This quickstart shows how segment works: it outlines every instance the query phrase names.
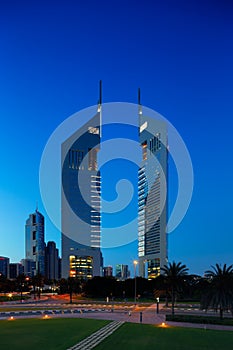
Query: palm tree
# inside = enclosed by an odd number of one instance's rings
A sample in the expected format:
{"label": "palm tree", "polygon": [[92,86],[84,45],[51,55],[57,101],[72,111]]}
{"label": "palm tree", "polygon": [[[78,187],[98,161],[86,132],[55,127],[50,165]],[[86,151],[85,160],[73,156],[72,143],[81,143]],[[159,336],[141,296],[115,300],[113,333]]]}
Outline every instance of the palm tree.
{"label": "palm tree", "polygon": [[68,277],[67,282],[68,290],[70,298],[70,304],[72,304],[73,300],[73,293],[78,293],[80,290],[80,282],[78,278],[70,277]]}
{"label": "palm tree", "polygon": [[223,319],[223,310],[233,310],[233,265],[228,266],[224,263],[223,269],[220,264],[216,264],[216,266],[211,266],[213,270],[209,270],[204,273],[209,280],[209,284],[206,291],[203,296],[201,302],[201,308],[204,309],[212,308],[217,311],[219,308],[220,314],[220,318]]}
{"label": "palm tree", "polygon": [[23,287],[25,279],[25,275],[23,274],[19,274],[16,279],[16,282],[20,291],[20,298],[21,304],[23,299],[22,295],[23,291]]}
{"label": "palm tree", "polygon": [[38,299],[40,299],[41,289],[43,286],[43,276],[39,273],[36,274],[36,275],[32,277],[32,282],[34,294],[34,299],[36,299],[36,286],[38,290]]}
{"label": "palm tree", "polygon": [[159,297],[159,298],[163,296],[164,297],[165,295],[165,306],[168,307],[169,289],[169,287],[167,283],[166,278],[163,274],[160,274],[160,275],[153,280],[152,279],[153,287],[153,294],[155,299]]}
{"label": "palm tree", "polygon": [[161,272],[162,271],[165,278],[165,282],[170,290],[171,291],[172,311],[172,318],[174,315],[174,311],[175,299],[178,292],[182,290],[182,285],[184,282],[184,278],[187,274],[188,268],[183,264],[181,262],[177,263],[173,261],[173,262],[168,264],[161,268]]}

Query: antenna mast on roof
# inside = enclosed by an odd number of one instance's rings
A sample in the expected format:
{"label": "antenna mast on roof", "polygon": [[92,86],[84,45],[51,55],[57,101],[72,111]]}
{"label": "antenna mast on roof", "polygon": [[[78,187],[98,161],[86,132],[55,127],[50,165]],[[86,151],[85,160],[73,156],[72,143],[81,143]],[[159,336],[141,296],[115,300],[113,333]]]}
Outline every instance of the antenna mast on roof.
{"label": "antenna mast on roof", "polygon": [[139,87],[138,90],[138,112],[140,116],[142,113],[141,97],[141,92]]}

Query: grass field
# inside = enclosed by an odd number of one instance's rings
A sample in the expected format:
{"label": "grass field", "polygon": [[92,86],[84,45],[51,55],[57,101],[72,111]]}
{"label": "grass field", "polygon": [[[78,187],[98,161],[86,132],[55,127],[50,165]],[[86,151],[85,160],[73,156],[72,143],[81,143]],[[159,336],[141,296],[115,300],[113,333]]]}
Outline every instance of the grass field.
{"label": "grass field", "polygon": [[50,350],[64,350],[71,346],[76,344],[77,342],[86,337],[100,328],[106,325],[109,321],[82,319],[66,319],[59,318],[55,319],[49,319],[45,320],[41,319],[25,319],[10,321],[0,321],[0,350],[6,350],[10,349],[15,350],[39,350],[43,349]]}
{"label": "grass field", "polygon": [[[10,297],[6,295],[4,296],[0,296],[0,302],[16,301],[17,301],[21,300],[21,296],[17,296],[13,295],[14,296]],[[22,300],[26,300],[30,298],[29,296],[22,296]]]}
{"label": "grass field", "polygon": [[219,331],[196,329],[172,327],[168,328],[160,328],[150,325],[137,324],[127,323],[96,347],[95,350],[109,350],[107,349],[116,350],[118,349],[123,350],[149,350],[153,349],[160,350],[227,350],[232,349],[233,341],[233,334],[229,331]]}
{"label": "grass field", "polygon": [[[99,350],[152,350],[150,349],[162,350],[227,350],[232,348],[233,340],[233,333],[229,331],[217,331],[209,330],[172,327],[166,328],[160,328],[150,325],[146,325],[126,323],[94,349]],[[0,321],[0,346],[1,350],[6,350],[10,349],[15,350],[37,350],[41,349],[52,350],[64,350],[94,332],[108,323],[108,321],[84,319],[61,319],[50,319],[46,320],[38,319],[30,319],[10,321]]]}

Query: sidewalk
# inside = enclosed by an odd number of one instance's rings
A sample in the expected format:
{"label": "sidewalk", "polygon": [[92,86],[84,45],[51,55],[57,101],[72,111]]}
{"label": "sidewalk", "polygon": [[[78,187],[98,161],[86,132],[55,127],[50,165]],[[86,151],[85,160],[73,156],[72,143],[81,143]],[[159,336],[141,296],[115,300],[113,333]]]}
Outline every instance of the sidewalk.
{"label": "sidewalk", "polygon": [[[144,308],[137,307],[130,311],[125,309],[125,310],[114,309],[112,313],[109,309],[109,311],[97,311],[93,312],[73,313],[49,314],[49,318],[81,318],[98,319],[116,321],[147,324],[156,325],[163,327],[171,326],[178,327],[193,328],[197,328],[206,330],[210,329],[215,330],[220,330],[233,331],[233,326],[216,325],[200,324],[193,323],[165,321],[165,313],[161,312],[162,308],[160,304],[160,313],[157,314],[156,309],[156,304],[151,305],[151,306]],[[27,315],[14,315],[14,317],[18,319],[29,318],[40,318],[44,315]],[[5,319],[10,315],[1,317],[1,319]]]}

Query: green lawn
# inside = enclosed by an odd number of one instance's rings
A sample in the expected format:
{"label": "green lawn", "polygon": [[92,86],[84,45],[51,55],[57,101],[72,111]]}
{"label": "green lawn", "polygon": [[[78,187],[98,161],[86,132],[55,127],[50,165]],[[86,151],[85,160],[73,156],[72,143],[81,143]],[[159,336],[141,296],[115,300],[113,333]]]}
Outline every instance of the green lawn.
{"label": "green lawn", "polygon": [[131,324],[127,322],[114,333],[95,348],[95,350],[109,350],[107,349],[116,350],[149,350],[153,349],[160,350],[227,350],[232,349],[233,339],[233,333],[229,331],[218,331],[197,329],[181,328],[160,328],[150,325]]}
{"label": "green lawn", "polygon": [[[218,331],[199,329],[180,328],[178,327],[160,328],[150,325],[144,325],[127,323],[122,326],[114,333],[103,341],[100,345],[95,348],[97,350],[152,350],[150,349],[162,350],[228,350],[232,348],[233,340],[233,332],[227,331]],[[93,332],[106,325],[108,321],[84,319],[68,319],[59,318],[46,320],[38,319],[29,319],[9,321],[5,320],[0,322],[0,348],[4,350],[10,349],[15,350],[39,350],[43,349],[50,350],[64,350],[73,345]]]}
{"label": "green lawn", "polygon": [[25,319],[10,321],[5,320],[0,322],[0,349],[5,350],[9,349],[16,350],[39,350],[43,349],[50,350],[64,350],[71,346],[76,344],[79,341],[107,324],[109,321],[84,319],[68,319],[58,318],[56,319],[49,319],[45,320],[41,319]]}
{"label": "green lawn", "polygon": [[[13,295],[11,298],[7,295],[3,296],[0,296],[0,302],[14,301],[18,301],[21,300],[21,296],[19,296]],[[22,300],[26,300],[30,298],[29,296],[24,296],[26,295],[22,296]]]}

